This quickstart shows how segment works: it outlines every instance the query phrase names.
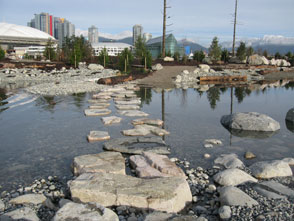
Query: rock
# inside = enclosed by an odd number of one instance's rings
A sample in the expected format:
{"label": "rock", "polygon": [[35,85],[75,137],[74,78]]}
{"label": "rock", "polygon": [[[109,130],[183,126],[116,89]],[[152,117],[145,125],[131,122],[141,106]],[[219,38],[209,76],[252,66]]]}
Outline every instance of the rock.
{"label": "rock", "polygon": [[219,190],[220,194],[219,201],[220,199],[221,205],[234,206],[246,206],[251,207],[254,205],[258,205],[258,202],[239,189],[235,187],[231,186],[226,186],[228,187],[223,187]]}
{"label": "rock", "polygon": [[270,191],[276,192],[276,193],[284,195],[290,197],[294,197],[294,190],[293,190],[288,187],[281,184],[275,181],[265,181],[261,183],[260,182],[259,186]]}
{"label": "rock", "polygon": [[281,161],[283,161],[287,163],[291,166],[294,166],[294,158],[285,158]]}
{"label": "rock", "polygon": [[205,155],[204,153],[204,158],[207,159],[211,157],[211,155],[207,153]]}
{"label": "rock", "polygon": [[66,204],[71,202],[73,202],[67,199],[61,198],[59,202],[59,206],[60,208],[64,206]]}
{"label": "rock", "polygon": [[223,144],[221,140],[213,139],[207,139],[203,142],[207,144],[218,145],[222,145]]}
{"label": "rock", "polygon": [[109,116],[111,117],[102,117],[101,119],[104,125],[109,125],[117,123],[120,123],[122,119],[122,118],[114,116]]}
{"label": "rock", "polygon": [[58,209],[52,202],[48,197],[45,202],[43,204],[44,206],[52,210],[57,211]]}
{"label": "rock", "polygon": [[154,153],[147,152],[143,152],[142,156],[137,155],[133,156],[130,157],[130,160],[131,164],[136,170],[137,175],[142,178],[143,177],[169,177],[167,176],[174,177],[172,176],[181,177],[186,177],[184,172],[173,162],[169,160],[169,158],[163,155],[159,155]]}
{"label": "rock", "polygon": [[293,108],[288,111],[286,116],[286,120],[294,123],[294,108]]}
{"label": "rock", "polygon": [[214,160],[214,163],[217,164],[224,166],[226,168],[243,168],[244,166],[243,162],[240,160],[236,154],[222,154],[221,156]]}
{"label": "rock", "polygon": [[159,119],[153,119],[143,118],[139,118],[141,119],[136,119],[132,121],[132,124],[135,125],[139,125],[144,124],[156,126],[161,126],[163,125],[163,121]]}
{"label": "rock", "polygon": [[94,99],[109,100],[111,99],[111,96],[107,95],[95,94],[91,97]]}
{"label": "rock", "polygon": [[105,104],[106,107],[110,106],[110,103],[108,103],[108,100],[98,99],[90,99],[87,101],[91,104],[104,106]]}
{"label": "rock", "polygon": [[152,71],[158,71],[163,69],[163,66],[162,65],[158,63],[158,64],[152,66]]}
{"label": "rock", "polygon": [[72,203],[74,202],[70,202],[66,204],[54,215],[53,221],[63,221],[67,220],[82,221],[98,220],[109,221],[118,221],[119,219],[117,215],[111,210],[107,208],[105,208],[95,203],[84,204]]}
{"label": "rock", "polygon": [[169,133],[169,132],[163,129],[159,128],[155,126],[147,125],[136,125],[134,129],[124,130],[122,131],[123,135],[128,136],[145,136],[151,133],[155,135],[160,136],[168,135]]}
{"label": "rock", "polygon": [[0,202],[0,212],[5,210],[5,205],[1,199]]}
{"label": "rock", "polygon": [[226,186],[234,186],[248,182],[257,182],[257,180],[248,174],[243,171],[239,169],[233,168],[235,169],[227,169],[218,173],[213,177],[214,181],[221,185]]}
{"label": "rock", "polygon": [[125,174],[125,160],[121,153],[115,152],[101,152],[103,153],[79,156],[74,158],[73,163],[73,172],[75,176],[78,176],[83,173],[92,173],[101,172],[106,173]]}
{"label": "rock", "polygon": [[248,59],[248,63],[251,65],[269,65],[270,62],[263,56],[261,56],[256,54],[251,56]]}
{"label": "rock", "polygon": [[201,72],[209,73],[210,67],[210,66],[205,64],[201,64],[199,65],[200,71]]}
{"label": "rock", "polygon": [[43,194],[26,194],[18,197],[14,198],[9,201],[9,203],[18,205],[19,204],[24,204],[22,205],[28,204],[32,204],[36,205],[41,204],[45,202],[46,198]]}
{"label": "rock", "polygon": [[174,214],[166,213],[158,212],[154,212],[152,213],[147,215],[144,221],[165,221],[170,220],[170,218],[174,216]]}
{"label": "rock", "polygon": [[258,185],[257,185],[253,187],[254,190],[261,195],[269,199],[284,199],[287,197],[283,196],[282,196],[276,193],[269,191],[265,189],[264,189]]}
{"label": "rock", "polygon": [[86,116],[98,116],[107,115],[111,113],[111,110],[107,109],[86,109],[84,112]]}
{"label": "rock", "polygon": [[229,219],[231,216],[231,212],[232,214],[231,208],[228,206],[224,206],[220,207],[218,212],[221,219]]}
{"label": "rock", "polygon": [[251,159],[256,158],[256,155],[249,151],[246,152],[244,157],[246,158],[244,159]]}
{"label": "rock", "polygon": [[136,105],[115,105],[115,107],[119,110],[139,110],[140,108],[140,106]]}
{"label": "rock", "polygon": [[174,58],[170,57],[165,57],[163,60],[167,62],[175,61],[174,60]]}
{"label": "rock", "polygon": [[88,67],[89,70],[100,71],[101,71],[105,68],[101,65],[97,64],[89,64]]}
{"label": "rock", "polygon": [[34,221],[39,221],[39,219],[36,214],[32,209],[27,207],[23,207],[4,214],[1,217],[0,215],[0,220],[3,221],[17,220]]}
{"label": "rock", "polygon": [[131,117],[146,117],[150,114],[145,113],[141,111],[135,110],[130,110],[128,111],[118,111],[119,114]]}
{"label": "rock", "polygon": [[89,142],[99,141],[108,140],[110,139],[109,133],[105,131],[90,131],[90,133],[87,137]]}
{"label": "rock", "polygon": [[257,113],[255,112],[250,112],[248,113],[237,113],[230,115],[226,115],[221,118],[221,122],[224,126],[229,128],[232,129],[242,130],[257,131],[266,131],[270,132],[271,131],[276,131],[280,129],[280,125],[278,122],[266,115]]}
{"label": "rock", "polygon": [[71,181],[69,184],[71,195],[74,201],[87,202],[96,202],[106,207],[111,206],[117,206],[124,205],[138,208],[153,209],[159,211],[172,212],[178,212],[184,208],[187,203],[191,202],[192,198],[189,186],[184,178],[172,177],[148,179],[143,179],[119,174],[93,173],[95,174],[84,173],[75,180]]}
{"label": "rock", "polygon": [[161,138],[157,137],[146,137],[138,138],[133,137],[129,138],[123,138],[113,139],[107,142],[105,142],[103,148],[104,150],[113,151],[129,154],[141,154],[144,152],[151,152],[159,154],[170,154],[170,153],[165,143]]}
{"label": "rock", "polygon": [[213,145],[211,144],[204,144],[204,147],[207,148],[213,148]]}
{"label": "rock", "polygon": [[122,100],[117,100],[116,99],[115,104],[122,105],[140,105],[141,103],[142,102],[138,99],[134,99],[136,100],[126,100],[128,101]]}
{"label": "rock", "polygon": [[265,179],[277,177],[292,176],[293,174],[291,169],[288,163],[278,160],[274,160],[276,161],[264,161],[258,162],[253,164],[249,167],[252,172],[253,176],[259,179]]}

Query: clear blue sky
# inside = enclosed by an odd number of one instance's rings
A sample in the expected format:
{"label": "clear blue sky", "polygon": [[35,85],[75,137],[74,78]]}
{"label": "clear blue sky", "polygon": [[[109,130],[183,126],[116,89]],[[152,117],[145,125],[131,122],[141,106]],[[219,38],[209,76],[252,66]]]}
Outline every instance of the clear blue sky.
{"label": "clear blue sky", "polygon": [[[131,31],[134,24],[142,24],[145,32],[150,32],[154,36],[158,36],[162,34],[162,18],[163,0],[149,0],[147,1],[139,0],[51,0],[0,0],[0,21],[3,22],[25,25],[32,18],[35,13],[46,12],[58,17],[63,17],[72,22],[79,29],[85,30],[92,25],[98,26],[100,32],[115,34],[127,30]],[[172,7],[167,11],[171,18],[167,22],[174,24],[168,28],[177,38],[182,38],[186,37],[204,45],[209,43],[214,36],[218,36],[222,42],[232,39],[233,25],[232,25],[235,0],[168,0],[168,5]],[[293,26],[294,20],[294,0],[239,0],[238,15],[239,24],[237,30],[237,34],[238,38],[250,37],[262,37],[265,35],[282,35],[288,37],[294,37],[294,30]]]}

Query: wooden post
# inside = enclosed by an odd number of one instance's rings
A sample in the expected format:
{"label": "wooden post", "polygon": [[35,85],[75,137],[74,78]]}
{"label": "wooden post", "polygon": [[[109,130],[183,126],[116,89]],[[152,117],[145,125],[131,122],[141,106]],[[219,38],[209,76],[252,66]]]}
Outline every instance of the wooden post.
{"label": "wooden post", "polygon": [[127,73],[127,59],[125,57],[125,73]]}

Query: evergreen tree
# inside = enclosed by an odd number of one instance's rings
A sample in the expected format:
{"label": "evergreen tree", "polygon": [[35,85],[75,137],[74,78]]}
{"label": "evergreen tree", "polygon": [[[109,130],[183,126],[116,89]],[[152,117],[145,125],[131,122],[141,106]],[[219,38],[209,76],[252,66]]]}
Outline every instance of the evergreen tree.
{"label": "evergreen tree", "polygon": [[246,49],[246,54],[248,57],[253,55],[254,54],[254,50],[251,46]]}
{"label": "evergreen tree", "polygon": [[0,60],[4,59],[5,57],[5,52],[1,47],[0,45]]}
{"label": "evergreen tree", "polygon": [[275,59],[281,59],[282,57],[280,53],[278,52],[276,52],[275,55]]}
{"label": "evergreen tree", "polygon": [[263,56],[267,58],[268,57],[268,53],[267,50],[264,50],[263,52]]}
{"label": "evergreen tree", "polygon": [[229,60],[229,51],[227,49],[223,49],[222,51],[221,60],[225,62],[226,64]]}
{"label": "evergreen tree", "polygon": [[128,50],[128,48],[126,48],[120,53],[119,58],[119,68],[122,72],[127,73],[131,70],[131,64],[133,60],[133,57],[131,51]]}
{"label": "evergreen tree", "polygon": [[139,37],[135,44],[135,55],[140,61],[141,59],[141,64],[144,65],[144,69],[151,68],[152,64],[152,57],[151,53],[147,50],[145,42],[141,37]]}
{"label": "evergreen tree", "polygon": [[209,55],[212,59],[214,61],[219,61],[221,58],[221,48],[218,43],[218,38],[216,37],[214,37],[210,46],[209,51]]}
{"label": "evergreen tree", "polygon": [[175,52],[173,57],[175,61],[179,61],[180,59],[180,54],[177,50],[177,52]]}
{"label": "evergreen tree", "polygon": [[166,57],[172,57],[171,51],[170,50],[165,53],[166,55]]}
{"label": "evergreen tree", "polygon": [[198,62],[202,62],[205,57],[205,55],[203,51],[202,50],[200,51],[195,51],[193,55],[193,59],[197,61]]}
{"label": "evergreen tree", "polygon": [[54,46],[54,42],[50,39],[48,39],[48,41],[46,45],[45,50],[43,54],[46,58],[46,59],[51,60],[55,60],[56,58],[56,48]]}
{"label": "evergreen tree", "polygon": [[107,52],[107,49],[105,48],[99,53],[98,58],[99,65],[100,64],[104,66],[104,69],[107,65],[108,67],[109,61],[109,56]]}
{"label": "evergreen tree", "polygon": [[241,42],[239,47],[238,47],[236,55],[237,57],[240,61],[244,61],[246,58],[246,44],[243,42]]}

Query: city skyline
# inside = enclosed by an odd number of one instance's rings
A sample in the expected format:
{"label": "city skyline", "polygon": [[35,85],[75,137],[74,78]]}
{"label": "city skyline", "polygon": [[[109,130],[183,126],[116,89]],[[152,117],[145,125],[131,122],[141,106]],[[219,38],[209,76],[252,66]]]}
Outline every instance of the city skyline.
{"label": "city skyline", "polygon": [[[24,25],[31,19],[34,14],[45,12],[52,14],[58,17],[64,17],[71,21],[75,25],[76,29],[87,30],[92,24],[99,28],[99,32],[104,33],[116,34],[125,31],[131,31],[134,24],[142,24],[144,31],[151,33],[154,37],[162,35],[162,15],[163,1],[153,0],[148,1],[147,4],[138,4],[138,1],[132,0],[121,1],[115,0],[96,2],[90,0],[86,0],[81,4],[66,0],[62,1],[53,0],[49,2],[45,2],[34,0],[23,1],[17,0],[1,0],[0,5],[1,22],[13,23],[15,24]],[[232,39],[233,26],[232,24],[235,0],[226,0],[221,2],[217,0],[212,0],[208,2],[189,0],[179,2],[174,0],[170,0],[167,4],[173,8],[167,10],[170,17],[166,23],[174,25],[168,27],[168,31],[171,31],[178,38],[189,38],[201,44],[205,45],[209,44],[214,36],[218,36],[221,41],[228,41]],[[294,4],[293,0],[284,0],[281,2],[273,0],[261,0],[257,2],[252,0],[239,1],[238,12],[238,16],[237,39],[248,38],[260,38],[266,35],[282,35],[286,37],[294,37],[294,31],[291,27],[294,19],[290,16],[294,10]]]}

